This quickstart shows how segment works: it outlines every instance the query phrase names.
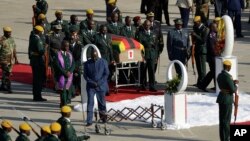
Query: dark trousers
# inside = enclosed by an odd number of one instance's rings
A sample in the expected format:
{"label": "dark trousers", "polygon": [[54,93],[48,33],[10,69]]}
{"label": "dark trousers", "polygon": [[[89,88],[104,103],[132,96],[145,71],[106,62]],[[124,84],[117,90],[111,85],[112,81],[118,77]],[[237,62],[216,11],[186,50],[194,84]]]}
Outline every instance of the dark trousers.
{"label": "dark trousers", "polygon": [[214,3],[215,11],[215,17],[220,17],[226,14],[227,8],[226,9],[227,4],[227,0],[215,0],[215,5]]}
{"label": "dark trousers", "polygon": [[145,13],[147,10],[145,8],[147,4],[147,1],[149,0],[141,0],[140,11],[141,13]]}
{"label": "dark trousers", "polygon": [[42,90],[42,87],[45,80],[45,64],[40,61],[43,59],[39,58],[35,58],[31,64],[32,68],[33,80],[32,82],[33,86],[33,99],[38,99],[42,98],[41,94]]}
{"label": "dark trousers", "polygon": [[180,15],[181,13],[181,18],[183,22],[183,28],[187,28],[189,19],[190,11],[190,9],[189,8],[185,8],[179,7]]}
{"label": "dark trousers", "polygon": [[202,81],[204,78],[206,74],[206,56],[205,54],[201,54],[197,53],[199,54],[195,54],[195,59],[196,65],[198,76],[197,82],[197,86],[200,86],[202,82]]}
{"label": "dark trousers", "polygon": [[160,0],[160,2],[159,6],[155,7],[155,12],[156,14],[155,19],[161,22],[162,24],[162,9],[164,11],[165,21],[166,19],[166,24],[170,24],[169,18],[168,5],[168,0]]}
{"label": "dark trousers", "polygon": [[98,109],[100,113],[106,113],[106,103],[105,99],[106,91],[96,91],[95,89],[89,88],[91,89],[87,89],[87,94],[88,98],[87,105],[87,123],[92,123],[93,115],[94,99],[95,94],[97,99],[98,105]]}
{"label": "dark trousers", "polygon": [[155,63],[155,59],[148,59],[147,58],[146,63],[145,62],[142,66],[142,71],[141,75],[142,73],[141,78],[142,86],[145,87],[147,79],[146,78],[147,74],[145,73],[148,72],[149,82],[149,89],[155,89],[155,73],[154,75],[155,70],[154,72],[155,66],[154,67]]}
{"label": "dark trousers", "polygon": [[228,14],[231,18],[233,22],[234,20],[234,26],[236,27],[234,27],[236,30],[236,35],[238,36],[242,34],[241,31],[241,11],[239,10],[228,10]]}
{"label": "dark trousers", "polygon": [[230,139],[230,124],[232,112],[232,104],[219,104],[219,126],[220,140],[223,141],[229,141]]}
{"label": "dark trousers", "polygon": [[212,80],[213,78],[214,80],[214,87],[215,85],[215,59],[213,58],[214,59],[210,59],[208,62],[210,70],[206,75],[202,81],[201,86],[203,88],[207,88],[207,87]]}

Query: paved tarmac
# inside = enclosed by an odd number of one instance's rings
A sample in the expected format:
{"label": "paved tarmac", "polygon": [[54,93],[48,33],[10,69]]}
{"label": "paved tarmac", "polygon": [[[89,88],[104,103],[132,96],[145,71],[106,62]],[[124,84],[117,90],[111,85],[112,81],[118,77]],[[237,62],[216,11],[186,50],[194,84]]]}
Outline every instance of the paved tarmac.
{"label": "paved tarmac", "polygon": [[[144,141],[155,140],[159,141],[164,140],[178,140],[187,141],[204,140],[215,141],[219,140],[218,129],[218,125],[210,126],[204,126],[181,130],[166,130],[154,129],[148,123],[123,121],[124,122],[117,123],[111,122],[112,133],[109,137],[102,134],[95,134],[94,126],[87,128],[87,132],[91,135],[91,141],[96,141],[100,140],[105,141]],[[46,102],[32,102],[32,85],[13,83],[13,94],[7,94],[3,92],[0,92],[0,117],[6,118],[12,120],[16,129],[22,121],[20,118],[22,113],[31,118],[39,124],[42,125],[48,124],[56,120],[60,117],[59,110],[59,96],[48,89],[44,89],[43,96],[49,100]],[[36,2],[33,0],[0,0],[0,27],[8,25],[13,28],[13,36],[15,39],[17,46],[17,55],[20,63],[29,63],[27,54],[28,46],[28,40],[29,34],[32,28],[31,24],[32,10],[32,5]],[[54,14],[55,10],[64,10],[64,19],[69,20],[69,15],[74,14],[78,15],[80,20],[85,19],[85,9],[91,8],[95,10],[95,19],[98,21],[105,21],[105,5],[104,1],[98,0],[49,0],[49,10],[47,16],[48,20],[51,21],[55,19]],[[249,30],[250,26],[247,22],[248,21],[249,9],[242,12],[242,25],[244,38],[240,39],[235,39],[235,45],[233,54],[238,57],[238,75],[240,82],[240,92],[250,94],[249,80],[250,81],[248,73],[250,71],[249,52],[250,34]],[[133,16],[139,15],[145,20],[145,15],[139,13],[140,0],[118,0],[118,5],[124,16]],[[160,60],[160,69],[156,76],[158,83],[158,87],[162,88],[166,80],[166,68],[169,62],[165,47]],[[85,131],[82,120],[82,113],[78,112],[72,112],[72,121],[79,134]],[[188,72],[189,78],[187,91],[192,93],[199,90],[191,85],[195,83],[196,76],[192,74],[191,62],[189,62]],[[169,9],[172,26],[173,24],[173,19],[179,17],[180,17],[178,8],[174,4],[174,0],[170,0]],[[166,32],[174,26],[169,27],[164,24],[162,26],[164,37],[164,42],[166,42]],[[73,99],[72,106],[80,102],[80,97]],[[210,18],[214,18],[213,10],[213,6],[210,6]],[[12,130],[11,135],[13,140],[15,140],[17,134]],[[32,133],[30,137],[32,141],[37,137]],[[32,125],[39,133],[39,128],[33,124]],[[191,27],[192,21],[190,18],[189,26]],[[187,114],[196,114],[191,111]],[[213,84],[210,84],[209,88],[213,87]]]}

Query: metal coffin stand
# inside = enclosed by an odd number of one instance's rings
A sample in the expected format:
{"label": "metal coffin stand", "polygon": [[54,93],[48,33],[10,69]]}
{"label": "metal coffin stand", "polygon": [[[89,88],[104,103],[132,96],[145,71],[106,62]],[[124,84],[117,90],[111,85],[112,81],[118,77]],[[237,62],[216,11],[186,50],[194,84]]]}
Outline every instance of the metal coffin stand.
{"label": "metal coffin stand", "polygon": [[[114,75],[115,79],[114,93],[117,93],[119,87],[132,86],[137,86],[137,92],[141,91],[140,90],[140,78],[141,74],[140,73],[140,63],[142,60],[141,50],[137,49],[130,49],[120,53],[117,61],[115,62],[120,62],[115,65],[115,71]],[[123,75],[118,73],[123,73],[124,79],[125,79],[127,83],[119,83],[119,74],[120,76]],[[130,83],[130,78],[132,78],[134,79],[134,83]],[[133,74],[136,72],[138,74]]]}

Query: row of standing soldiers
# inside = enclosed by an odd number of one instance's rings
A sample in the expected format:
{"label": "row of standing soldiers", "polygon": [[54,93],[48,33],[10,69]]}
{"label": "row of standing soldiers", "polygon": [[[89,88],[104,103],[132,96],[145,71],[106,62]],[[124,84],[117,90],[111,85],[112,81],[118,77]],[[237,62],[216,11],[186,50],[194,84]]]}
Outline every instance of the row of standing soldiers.
{"label": "row of standing soldiers", "polygon": [[26,121],[20,124],[19,126],[19,130],[16,129],[10,120],[8,120],[4,119],[1,123],[0,134],[0,140],[3,141],[12,141],[11,137],[9,134],[13,129],[18,135],[18,136],[15,141],[30,141],[29,137],[32,131],[37,137],[36,141],[80,141],[87,140],[91,137],[87,134],[81,135],[82,136],[77,136],[76,131],[71,122],[70,118],[72,109],[68,106],[63,106],[61,109],[61,116],[57,121],[53,122],[49,125],[47,125],[41,126],[36,123],[32,121],[34,124],[38,125],[41,130],[40,129],[40,134],[31,126],[30,121]]}

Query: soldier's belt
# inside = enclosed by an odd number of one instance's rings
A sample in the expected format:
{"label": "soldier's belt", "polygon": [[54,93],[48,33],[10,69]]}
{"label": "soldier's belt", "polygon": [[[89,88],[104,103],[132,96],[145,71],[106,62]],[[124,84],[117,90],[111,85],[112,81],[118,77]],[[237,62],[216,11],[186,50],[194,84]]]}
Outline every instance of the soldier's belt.
{"label": "soldier's belt", "polygon": [[176,49],[184,51],[187,50],[186,48],[176,47],[175,46]]}
{"label": "soldier's belt", "polygon": [[230,90],[225,89],[221,89],[220,92],[224,94],[229,94],[230,92]]}
{"label": "soldier's belt", "polygon": [[37,52],[31,52],[31,55],[35,56],[39,56],[39,53]]}

